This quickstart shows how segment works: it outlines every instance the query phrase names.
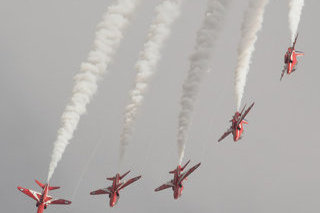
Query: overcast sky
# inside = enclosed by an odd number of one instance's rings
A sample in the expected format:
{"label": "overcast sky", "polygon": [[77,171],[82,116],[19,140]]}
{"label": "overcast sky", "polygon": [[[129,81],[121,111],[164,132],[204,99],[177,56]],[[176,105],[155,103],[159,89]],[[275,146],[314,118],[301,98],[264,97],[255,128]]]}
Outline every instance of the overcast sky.
{"label": "overcast sky", "polygon": [[[243,101],[249,103],[255,101],[256,105],[247,117],[249,121],[242,140],[235,144],[230,137],[217,145],[217,140],[229,126],[229,121],[235,110],[233,79],[242,19],[248,0],[234,0],[231,6],[211,64],[212,69],[206,76],[202,84],[187,142],[185,160],[191,159],[191,165],[202,161],[202,166],[187,179],[182,197],[178,200],[173,200],[172,191],[168,190],[155,193],[154,189],[171,178],[168,172],[176,167],[177,157],[176,133],[182,84],[189,66],[188,58],[194,46],[196,33],[204,16],[206,0],[185,0],[182,9],[182,14],[173,27],[172,35],[163,50],[163,56],[140,113],[127,152],[125,168],[118,172],[119,137],[123,121],[124,108],[128,102],[128,91],[132,88],[135,75],[134,65],[144,42],[149,25],[154,14],[154,8],[162,0],[144,0],[133,19],[109,72],[99,84],[99,90],[88,107],[88,113],[83,116],[73,138],[55,172],[51,184],[61,186],[60,190],[50,192],[55,197],[73,200],[71,206],[50,206],[45,212],[75,213],[80,212],[184,212],[255,213],[286,212],[295,213],[319,211],[320,172],[318,164],[320,160],[319,127],[320,91],[318,63],[319,59],[319,40],[320,0],[307,0],[302,14],[296,50],[305,51],[305,56],[299,59],[299,67],[295,73],[279,81],[285,52],[290,44],[288,21],[288,5],[286,0],[271,0],[266,9],[264,24],[257,43]],[[0,85],[0,134],[1,140],[0,159],[1,179],[0,206],[1,212],[35,212],[35,202],[16,190],[17,185],[40,191],[33,179],[46,180],[53,145],[60,122],[60,117],[71,95],[74,75],[79,71],[80,63],[85,60],[93,42],[95,27],[112,0],[59,0],[53,1],[29,0],[21,1],[13,0],[2,2],[0,9],[0,68],[1,72]],[[114,209],[109,209],[107,196],[90,196],[89,192],[109,185],[105,178],[132,169],[131,177],[142,174],[142,179],[122,191],[120,201]],[[80,180],[80,188],[76,187]]]}

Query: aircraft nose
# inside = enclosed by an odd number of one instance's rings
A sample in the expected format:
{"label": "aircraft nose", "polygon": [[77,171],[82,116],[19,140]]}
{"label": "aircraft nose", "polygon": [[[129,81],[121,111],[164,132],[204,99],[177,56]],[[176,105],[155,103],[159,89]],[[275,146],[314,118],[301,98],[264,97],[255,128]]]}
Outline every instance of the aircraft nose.
{"label": "aircraft nose", "polygon": [[174,192],[174,199],[178,199],[179,197],[179,193],[176,189]]}
{"label": "aircraft nose", "polygon": [[111,199],[109,205],[111,206],[109,207],[114,207],[116,204],[116,199]]}

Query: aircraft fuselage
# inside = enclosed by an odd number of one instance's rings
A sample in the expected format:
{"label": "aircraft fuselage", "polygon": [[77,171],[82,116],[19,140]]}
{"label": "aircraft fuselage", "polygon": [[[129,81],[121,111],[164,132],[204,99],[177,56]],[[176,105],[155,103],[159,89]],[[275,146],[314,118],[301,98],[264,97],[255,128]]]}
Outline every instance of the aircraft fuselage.
{"label": "aircraft fuselage", "polygon": [[43,213],[43,212],[45,208],[45,204],[41,203],[39,204],[38,205],[37,213]]}
{"label": "aircraft fuselage", "polygon": [[112,188],[110,191],[111,191],[111,193],[109,197],[109,203],[110,207],[111,207],[115,206],[118,200],[119,196],[119,194],[118,189],[121,184],[120,183],[120,176],[121,175],[117,174],[113,181]]}
{"label": "aircraft fuselage", "polygon": [[232,130],[233,138],[234,142],[236,142],[240,139],[242,134],[244,130],[243,125],[248,123],[244,120],[243,120],[237,125],[239,118],[240,120],[241,114],[242,113],[236,112],[234,116],[233,117],[232,122],[232,126],[233,132]]}
{"label": "aircraft fuselage", "polygon": [[36,205],[38,208],[37,213],[43,213],[44,209],[46,209],[47,205],[46,206],[45,202],[47,199],[49,188],[48,189],[48,184],[46,184],[44,188],[41,196],[39,200]]}
{"label": "aircraft fuselage", "polygon": [[182,194],[183,187],[182,182],[182,180],[180,183],[181,168],[180,164],[177,168],[177,169],[174,176],[173,183],[174,187],[173,188],[173,193],[174,199],[178,199]]}

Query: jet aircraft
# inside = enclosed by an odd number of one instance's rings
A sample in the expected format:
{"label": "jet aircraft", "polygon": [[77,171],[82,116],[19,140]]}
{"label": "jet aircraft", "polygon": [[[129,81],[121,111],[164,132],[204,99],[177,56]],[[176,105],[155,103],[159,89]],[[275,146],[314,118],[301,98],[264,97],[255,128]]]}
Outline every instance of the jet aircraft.
{"label": "jet aircraft", "polygon": [[54,199],[50,196],[48,194],[49,191],[52,190],[58,189],[61,187],[49,186],[48,182],[47,184],[43,184],[40,182],[36,180],[34,181],[43,189],[42,193],[36,192],[19,186],[18,189],[20,191],[28,196],[32,198],[36,201],[37,213],[43,213],[44,209],[46,209],[48,205],[55,204],[67,205],[71,204],[71,201],[60,199]]}
{"label": "jet aircraft", "polygon": [[183,173],[182,173],[188,164],[189,164],[190,160],[182,167],[179,164],[176,169],[172,171],[169,172],[169,173],[174,175],[174,178],[166,183],[155,189],[156,192],[159,191],[169,188],[172,188],[173,192],[173,195],[174,199],[178,199],[182,194],[183,186],[183,181],[195,170],[202,164],[200,163],[199,163],[191,168],[187,171]]}
{"label": "jet aircraft", "polygon": [[121,180],[131,171],[129,171],[124,174],[121,176],[118,172],[114,177],[108,178],[106,179],[112,181],[113,181],[112,185],[106,188],[104,188],[91,192],[90,195],[95,195],[108,194],[109,198],[109,203],[110,207],[111,207],[115,206],[120,196],[119,191],[126,187],[127,186],[140,179],[141,177],[142,176],[138,176],[128,180],[128,181],[121,182]]}
{"label": "jet aircraft", "polygon": [[230,134],[232,133],[234,142],[237,142],[240,138],[241,140],[241,136],[244,130],[244,129],[243,125],[248,123],[245,119],[246,116],[254,105],[254,103],[252,103],[248,109],[244,112],[246,106],[243,108],[241,112],[236,112],[232,119],[232,120],[229,121],[233,123],[232,124],[228,131],[224,133],[218,141],[219,142],[221,141]]}
{"label": "jet aircraft", "polygon": [[304,53],[299,51],[296,51],[295,48],[296,42],[298,37],[298,33],[294,41],[292,47],[289,47],[284,57],[284,62],[285,64],[281,74],[280,81],[281,81],[285,73],[286,73],[289,75],[296,70],[297,62],[298,64],[297,57],[300,56],[304,55]]}

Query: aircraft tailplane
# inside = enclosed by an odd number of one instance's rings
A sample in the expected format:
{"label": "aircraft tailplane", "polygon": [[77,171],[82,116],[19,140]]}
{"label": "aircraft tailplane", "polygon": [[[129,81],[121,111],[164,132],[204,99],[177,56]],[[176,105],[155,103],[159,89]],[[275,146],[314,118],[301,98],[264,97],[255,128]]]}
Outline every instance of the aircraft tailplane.
{"label": "aircraft tailplane", "polygon": [[116,178],[113,177],[109,177],[111,178],[105,178],[108,180],[112,181]]}
{"label": "aircraft tailplane", "polygon": [[120,175],[120,180],[124,178],[129,172],[130,174],[130,169],[129,171],[125,173],[121,176]]}
{"label": "aircraft tailplane", "polygon": [[49,186],[49,190],[55,190],[60,188],[61,187],[55,186]]}
{"label": "aircraft tailplane", "polygon": [[174,174],[176,172],[176,168],[175,170],[169,172],[169,174]]}
{"label": "aircraft tailplane", "polygon": [[[37,180],[34,181],[37,183],[43,190],[47,184],[44,184]],[[60,188],[61,187],[53,186],[49,186],[48,189],[51,190],[55,190]]]}
{"label": "aircraft tailplane", "polygon": [[43,190],[45,186],[46,185],[37,180],[34,181],[37,183]]}

